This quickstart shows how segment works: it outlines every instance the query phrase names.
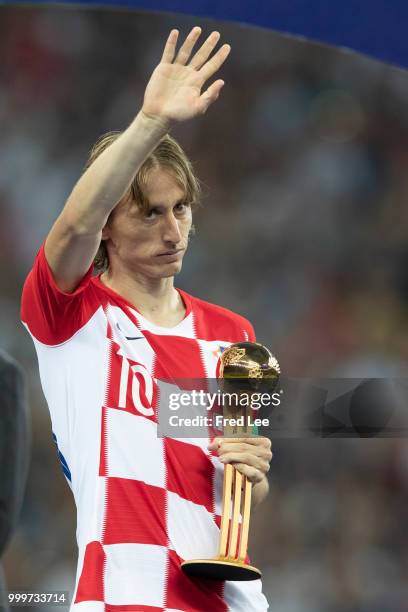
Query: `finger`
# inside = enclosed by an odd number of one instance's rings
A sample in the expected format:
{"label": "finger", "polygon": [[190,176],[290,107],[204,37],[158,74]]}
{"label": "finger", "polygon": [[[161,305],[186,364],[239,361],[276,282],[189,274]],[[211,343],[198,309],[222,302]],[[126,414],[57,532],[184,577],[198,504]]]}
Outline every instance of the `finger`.
{"label": "finger", "polygon": [[222,65],[225,61],[229,54],[231,49],[230,45],[226,44],[219,49],[215,55],[202,66],[198,73],[201,78],[203,83],[215,73]]}
{"label": "finger", "polygon": [[[255,458],[253,464],[262,469],[270,464],[274,455],[271,450],[264,448],[256,448],[245,445],[233,446],[235,445],[223,445],[218,450],[218,456],[220,461],[224,462],[224,457],[229,457],[233,454],[239,457],[241,461],[245,461],[244,456],[247,457],[251,456]],[[258,460],[262,463],[257,464]]]}
{"label": "finger", "polygon": [[269,469],[269,462],[265,461],[260,458],[249,453],[236,453],[230,452],[223,455],[219,458],[222,463],[242,463],[258,469],[264,473],[266,473]]}
{"label": "finger", "polygon": [[217,450],[219,448],[219,444],[215,442],[212,442],[207,446],[208,450],[213,451]]}
{"label": "finger", "polygon": [[252,448],[248,445],[244,443],[224,442],[222,442],[219,447],[219,453],[225,453],[230,451],[241,452],[248,451]]}
{"label": "finger", "polygon": [[[256,447],[263,447],[271,450],[271,442],[269,438],[258,436],[254,436],[249,438],[241,438],[217,437],[206,447],[210,450],[214,450],[220,448],[227,448],[226,444],[227,445],[231,444],[236,445],[235,448],[237,449],[239,445],[245,444],[250,445],[251,449],[255,446]],[[211,92],[212,88],[220,90],[224,84],[224,81],[221,80],[214,83],[203,95],[204,96],[209,92],[211,97]],[[215,88],[218,83],[222,86]]]}
{"label": "finger", "polygon": [[[223,437],[218,439],[223,443],[226,442],[245,442],[249,439],[247,438],[241,438],[237,437],[235,438]],[[208,88],[211,89],[211,88],[212,87]]]}
{"label": "finger", "polygon": [[220,33],[216,31],[213,31],[193,57],[190,62],[190,66],[197,70],[199,70],[206,61],[215,47],[220,37]]}
{"label": "finger", "polygon": [[217,437],[215,437],[212,442],[209,443],[207,447],[210,450],[214,450],[218,449],[221,443],[221,439]]}
{"label": "finger", "polygon": [[258,447],[263,447],[268,449],[272,449],[272,443],[270,439],[265,437],[259,436],[254,436],[247,438],[221,438],[220,441],[222,446],[226,443],[243,443]]}
{"label": "finger", "polygon": [[219,447],[218,452],[220,455],[229,452],[247,452],[258,455],[258,456],[262,456],[267,454],[267,449],[260,446],[255,446],[244,443],[222,442]]}
{"label": "finger", "polygon": [[252,484],[256,484],[264,479],[264,474],[255,468],[245,464],[237,463],[233,465],[241,474],[245,475]]}
{"label": "finger", "polygon": [[269,438],[261,437],[263,436],[259,436],[255,435],[257,436],[245,437],[241,437],[243,438],[237,437],[232,438],[222,437],[218,439],[222,442],[226,441],[227,442],[242,442],[250,444],[263,444],[266,439],[269,443],[270,442]]}
{"label": "finger", "polygon": [[199,104],[199,112],[204,114],[208,108],[219,96],[219,94],[224,84],[225,81],[219,80],[215,82],[200,96],[198,104]]}
{"label": "finger", "polygon": [[244,442],[252,446],[262,447],[264,448],[271,449],[272,447],[272,443],[270,439],[266,437],[260,436],[251,436],[253,437],[243,439]]}
{"label": "finger", "polygon": [[170,33],[166,42],[161,60],[161,63],[171,63],[173,60],[175,52],[179,32],[177,29],[173,29]]}
{"label": "finger", "polygon": [[187,37],[185,41],[181,47],[178,53],[174,63],[178,64],[185,65],[189,58],[193,48],[195,44],[201,33],[201,28],[197,26],[193,28]]}

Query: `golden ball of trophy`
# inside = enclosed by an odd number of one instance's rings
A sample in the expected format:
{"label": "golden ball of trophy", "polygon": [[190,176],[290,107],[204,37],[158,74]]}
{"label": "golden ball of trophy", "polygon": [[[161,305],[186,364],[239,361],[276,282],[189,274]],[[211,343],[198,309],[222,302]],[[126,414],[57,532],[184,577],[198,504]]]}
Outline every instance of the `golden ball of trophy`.
{"label": "golden ball of trophy", "polygon": [[220,386],[224,389],[230,388],[234,391],[262,391],[272,393],[276,387],[279,380],[280,372],[280,368],[278,362],[269,349],[260,343],[250,342],[240,342],[232,345],[225,349],[220,358],[219,379]]}

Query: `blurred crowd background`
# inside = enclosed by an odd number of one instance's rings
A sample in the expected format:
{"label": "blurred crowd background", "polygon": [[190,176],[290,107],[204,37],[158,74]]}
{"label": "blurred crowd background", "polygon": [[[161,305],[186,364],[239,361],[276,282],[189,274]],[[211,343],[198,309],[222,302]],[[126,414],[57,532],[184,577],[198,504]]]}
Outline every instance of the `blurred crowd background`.
{"label": "blurred crowd background", "polygon": [[[47,408],[41,391],[34,348],[18,317],[21,288],[36,253],[83,168],[91,144],[105,131],[125,128],[141,106],[146,83],[161,55],[163,43],[171,27],[179,27],[182,37],[198,22],[206,35],[216,28],[233,49],[219,76],[227,82],[218,101],[202,118],[176,127],[172,132],[190,156],[204,185],[203,207],[196,215],[196,232],[177,284],[193,294],[237,311],[252,320],[259,340],[271,347],[287,376],[405,377],[408,369],[408,244],[408,74],[365,57],[259,29],[176,16],[116,11],[2,7],[0,11],[0,310],[0,342],[24,367],[28,375],[33,436],[32,462],[20,525],[4,559],[9,588],[72,590],[76,564],[75,507],[58,463],[52,440]],[[408,442],[403,437],[392,439],[278,439],[270,472],[271,496],[253,513],[250,552],[254,564],[262,568],[271,612],[406,612],[408,608]]]}

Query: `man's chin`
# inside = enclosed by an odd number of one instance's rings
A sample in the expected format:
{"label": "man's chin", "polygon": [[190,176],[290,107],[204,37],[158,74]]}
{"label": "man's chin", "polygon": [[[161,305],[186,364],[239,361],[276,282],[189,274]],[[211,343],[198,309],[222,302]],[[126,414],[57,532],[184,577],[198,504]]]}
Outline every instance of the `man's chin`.
{"label": "man's chin", "polygon": [[181,272],[182,266],[182,262],[180,261],[181,262],[177,262],[168,265],[169,270],[166,272],[166,276],[164,277],[174,276]]}
{"label": "man's chin", "polygon": [[182,265],[182,261],[176,261],[178,262],[173,262],[161,265],[156,268],[153,275],[157,278],[167,278],[172,277],[176,275],[181,271]]}

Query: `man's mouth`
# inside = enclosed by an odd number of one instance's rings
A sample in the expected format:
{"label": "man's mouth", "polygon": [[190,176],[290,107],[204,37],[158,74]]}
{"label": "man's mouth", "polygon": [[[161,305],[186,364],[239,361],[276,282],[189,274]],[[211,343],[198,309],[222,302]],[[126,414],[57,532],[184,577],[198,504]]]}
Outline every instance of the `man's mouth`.
{"label": "man's mouth", "polygon": [[184,251],[184,249],[179,249],[175,250],[171,250],[159,253],[156,256],[163,259],[169,260],[173,259],[175,260],[179,259],[182,254]]}

